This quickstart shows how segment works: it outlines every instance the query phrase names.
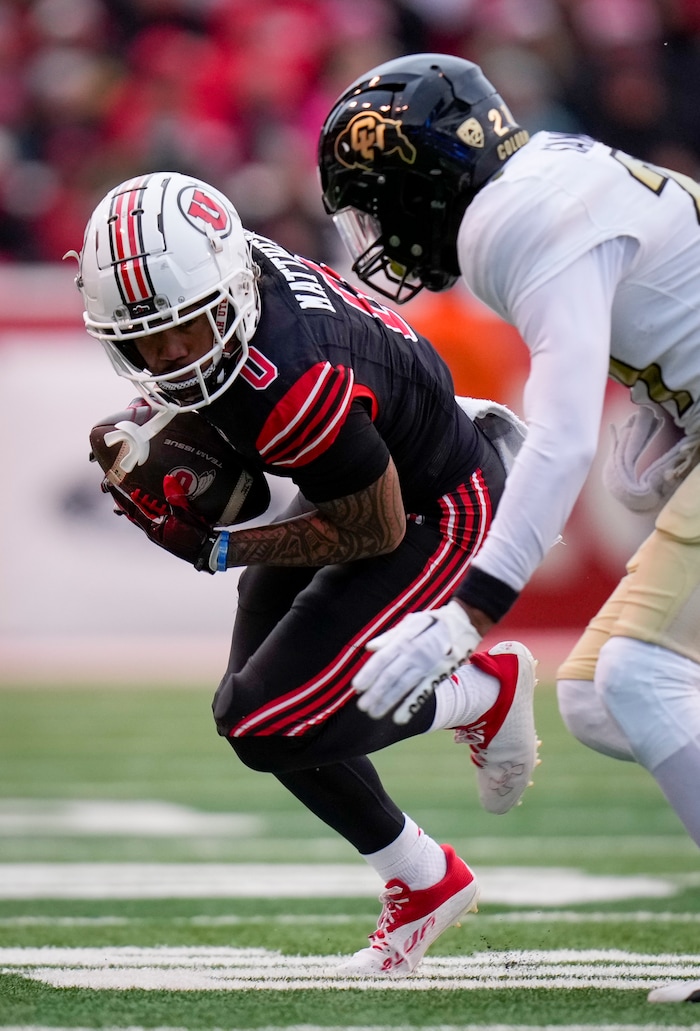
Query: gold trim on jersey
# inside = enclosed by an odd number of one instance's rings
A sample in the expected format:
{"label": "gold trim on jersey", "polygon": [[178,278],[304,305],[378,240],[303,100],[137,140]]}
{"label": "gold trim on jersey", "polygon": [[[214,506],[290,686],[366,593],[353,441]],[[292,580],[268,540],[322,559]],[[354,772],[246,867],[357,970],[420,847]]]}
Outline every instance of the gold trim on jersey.
{"label": "gold trim on jersey", "polygon": [[639,381],[643,382],[647,389],[650,399],[661,405],[671,402],[676,405],[678,415],[682,416],[693,403],[692,395],[686,390],[672,390],[666,386],[662,378],[660,366],[656,363],[652,363],[644,369],[637,369],[617,359],[611,357],[609,368],[610,376],[617,381],[629,388]]}

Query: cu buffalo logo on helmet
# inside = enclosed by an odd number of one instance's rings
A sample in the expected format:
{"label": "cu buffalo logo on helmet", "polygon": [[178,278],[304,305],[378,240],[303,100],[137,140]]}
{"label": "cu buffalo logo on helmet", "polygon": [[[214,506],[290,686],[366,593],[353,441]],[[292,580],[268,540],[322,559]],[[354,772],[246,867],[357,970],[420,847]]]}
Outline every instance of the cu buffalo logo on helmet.
{"label": "cu buffalo logo on helmet", "polygon": [[222,201],[209,192],[193,184],[183,189],[178,196],[178,202],[180,209],[187,220],[195,229],[207,236],[214,234],[223,238],[230,234],[232,226],[230,214]]}
{"label": "cu buffalo logo on helmet", "polygon": [[336,141],[335,154],[339,162],[349,168],[361,168],[369,171],[378,154],[386,156],[396,154],[409,165],[414,163],[416,158],[416,149],[403,133],[401,121],[386,118],[372,111],[355,114]]}

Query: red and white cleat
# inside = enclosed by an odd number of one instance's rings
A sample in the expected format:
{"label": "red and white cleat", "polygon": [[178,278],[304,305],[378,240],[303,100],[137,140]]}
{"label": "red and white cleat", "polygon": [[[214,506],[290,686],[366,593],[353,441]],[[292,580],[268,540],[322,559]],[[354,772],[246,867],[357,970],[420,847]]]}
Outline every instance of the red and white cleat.
{"label": "red and white cleat", "polygon": [[[515,641],[501,642],[488,651],[471,654],[469,662],[500,681],[500,690],[495,705],[472,724],[455,729],[455,742],[469,744],[477,771],[479,798],[484,809],[494,814],[504,814],[519,802],[524,791],[532,783],[531,778],[535,766],[539,765],[538,750],[540,745],[534,723],[534,697],[536,660],[524,645]],[[460,673],[458,669],[453,676],[458,678]]]}
{"label": "red and white cleat", "polygon": [[476,912],[479,893],[479,888],[473,873],[464,861],[456,855],[451,845],[442,845],[447,861],[447,870],[441,881],[428,889],[412,890],[399,880],[390,880],[380,898],[383,906],[376,930],[369,935],[371,945],[357,952],[331,971],[335,977],[403,977],[415,970],[431,944],[451,925],[467,912]]}

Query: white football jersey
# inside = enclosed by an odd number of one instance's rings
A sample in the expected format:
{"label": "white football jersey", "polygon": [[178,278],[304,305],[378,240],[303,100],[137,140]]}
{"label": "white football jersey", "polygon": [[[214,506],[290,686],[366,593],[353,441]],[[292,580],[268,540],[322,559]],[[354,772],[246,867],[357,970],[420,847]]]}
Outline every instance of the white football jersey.
{"label": "white football jersey", "polygon": [[586,137],[540,132],[512,158],[467,208],[459,233],[458,252],[463,277],[473,293],[518,329],[531,354],[531,369],[523,397],[529,436],[516,462],[491,532],[474,564],[520,591],[563,528],[595,454],[608,374],[631,388],[633,401],[656,401],[686,433],[700,433],[700,184],[686,176],[645,163]]}

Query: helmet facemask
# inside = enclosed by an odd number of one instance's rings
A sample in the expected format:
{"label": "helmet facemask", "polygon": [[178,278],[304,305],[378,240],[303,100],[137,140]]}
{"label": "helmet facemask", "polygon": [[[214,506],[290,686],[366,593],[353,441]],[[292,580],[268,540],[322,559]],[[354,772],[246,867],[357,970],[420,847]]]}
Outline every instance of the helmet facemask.
{"label": "helmet facemask", "polygon": [[[196,410],[211,403],[223,393],[237,376],[248,359],[249,347],[244,326],[247,310],[237,306],[230,291],[203,300],[202,305],[169,313],[169,317],[151,321],[148,332],[139,332],[143,327],[139,324],[128,323],[122,328],[127,331],[108,340],[102,332],[100,338],[109,359],[118,374],[130,381],[141,395],[155,407],[176,408],[178,412]],[[155,376],[147,368],[138,348],[139,340],[167,329],[190,322],[204,314],[211,331],[211,347],[202,355],[183,367],[172,372]],[[257,287],[253,281],[251,292],[257,296]]]}
{"label": "helmet facemask", "polygon": [[401,303],[411,299],[424,285],[407,267],[389,256],[386,250],[379,221],[371,215],[349,206],[331,216],[339,234],[352,260],[352,269],[363,282],[371,286],[376,291]]}
{"label": "helmet facemask", "polygon": [[[439,175],[428,177],[413,171],[402,172],[392,178],[390,190],[385,176],[361,173],[360,184],[365,185],[371,179],[372,214],[353,205],[353,199],[359,191],[350,188],[347,192],[348,206],[340,208],[331,217],[352,260],[352,267],[357,276],[374,290],[398,303],[404,303],[412,298],[423,288],[439,291],[451,286],[458,276],[456,253],[447,218],[448,207]],[[366,195],[358,197],[359,203],[366,203]],[[425,216],[426,208],[430,209],[430,219]]]}

